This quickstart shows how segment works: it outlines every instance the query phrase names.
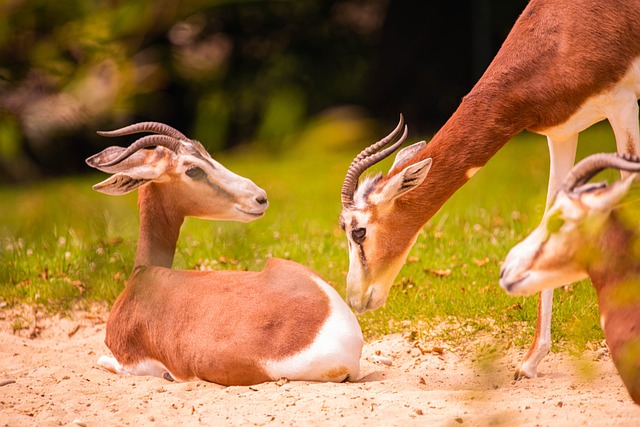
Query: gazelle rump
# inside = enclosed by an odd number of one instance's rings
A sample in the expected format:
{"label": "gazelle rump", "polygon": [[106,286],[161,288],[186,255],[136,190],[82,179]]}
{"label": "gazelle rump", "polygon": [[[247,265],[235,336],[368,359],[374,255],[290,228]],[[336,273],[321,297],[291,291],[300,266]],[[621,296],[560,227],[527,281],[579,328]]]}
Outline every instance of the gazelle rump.
{"label": "gazelle rump", "polygon": [[[394,131],[386,143],[373,145],[358,155],[349,168],[342,192],[343,207],[340,218],[349,242],[350,269],[347,278],[347,302],[360,313],[382,306],[410,248],[414,243],[420,230],[454,192],[468,181],[506,142],[525,129],[547,136],[550,153],[550,173],[547,195],[547,206],[574,162],[579,132],[599,121],[608,119],[614,131],[618,152],[639,153],[640,149],[637,100],[640,95],[640,1],[532,0],[524,10],[489,67],[452,116],[427,144],[421,142],[399,152],[388,175],[363,180],[358,186],[358,177],[366,169],[390,154],[378,155],[399,133]],[[538,365],[551,346],[550,330],[552,291],[547,289],[540,296],[536,333],[531,348],[515,374],[516,378],[536,376]]]}
{"label": "gazelle rump", "polygon": [[529,295],[540,290],[557,288],[569,282],[590,277],[597,293],[602,326],[615,365],[633,400],[640,405],[640,256],[636,247],[640,237],[637,216],[625,212],[621,202],[627,194],[634,177],[634,174],[609,186],[605,183],[589,184],[588,180],[601,170],[609,167],[628,172],[640,172],[640,157],[620,157],[608,154],[598,154],[585,159],[577,165],[570,174],[537,228],[509,252],[502,266],[500,284],[510,295]]}
{"label": "gazelle rump", "polygon": [[229,271],[187,271],[170,269],[181,225],[186,216],[247,222],[261,217],[268,205],[265,192],[247,179],[232,173],[210,157],[201,144],[160,123],[145,122],[103,135],[116,136],[139,132],[156,133],[141,138],[127,148],[110,147],[87,160],[89,165],[114,175],[93,187],[100,192],[117,195],[139,188],[140,240],[133,271],[123,291],[115,301],[108,320],[105,342],[115,357],[101,356],[97,363],[114,373],[158,376],[180,381],[200,379],[227,385],[248,385],[285,377],[292,380],[337,381],[357,378],[363,341],[361,330],[355,316],[333,288],[308,268],[287,260],[270,259],[261,272]]}

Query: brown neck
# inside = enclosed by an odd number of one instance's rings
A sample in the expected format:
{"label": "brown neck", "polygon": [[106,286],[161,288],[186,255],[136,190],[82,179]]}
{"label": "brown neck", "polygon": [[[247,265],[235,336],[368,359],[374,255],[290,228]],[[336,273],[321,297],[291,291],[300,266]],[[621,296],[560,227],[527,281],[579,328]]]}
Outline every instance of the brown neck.
{"label": "brown neck", "polygon": [[[424,182],[416,189],[407,193],[397,200],[398,207],[408,215],[403,216],[413,218],[416,227],[422,227],[457,190],[470,179],[473,172],[487,163],[507,141],[523,129],[523,125],[514,119],[508,120],[500,115],[490,98],[483,96],[474,96],[474,92],[466,97],[453,115],[435,136],[410,162],[414,163],[432,157],[433,165]],[[394,170],[386,178],[390,177],[400,171]]]}
{"label": "brown neck", "polygon": [[181,226],[184,220],[184,216],[173,211],[166,210],[165,206],[175,206],[169,200],[165,200],[166,194],[161,189],[159,184],[151,183],[139,188],[138,202],[140,213],[140,228],[138,246],[134,267],[143,266],[160,266],[171,268],[173,261],[176,246]]}
{"label": "brown neck", "polygon": [[[532,0],[515,24],[500,50],[483,75],[450,119],[431,141],[410,163],[431,157],[434,163],[423,184],[400,199],[398,204],[408,212],[415,211],[411,221],[424,225],[451,195],[467,181],[469,168],[482,167],[509,140],[524,129],[542,133],[568,120],[589,97],[611,86],[620,80],[640,51],[640,40],[637,36],[640,20],[640,11],[635,4],[624,2],[599,2],[595,13],[593,3],[584,4],[573,0],[552,1]],[[592,29],[597,27],[599,32],[597,37]],[[400,171],[391,171],[390,176]]]}

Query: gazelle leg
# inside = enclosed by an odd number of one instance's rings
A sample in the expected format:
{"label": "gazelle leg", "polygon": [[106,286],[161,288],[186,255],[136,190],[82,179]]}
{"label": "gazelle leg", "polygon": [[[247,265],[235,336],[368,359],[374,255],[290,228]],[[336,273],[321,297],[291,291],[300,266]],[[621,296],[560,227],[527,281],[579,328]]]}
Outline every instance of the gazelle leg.
{"label": "gazelle leg", "polygon": [[[616,141],[617,152],[621,154],[625,153],[640,156],[640,142],[639,109],[635,94],[630,93],[628,101],[625,105],[611,111],[608,115],[608,119],[613,129]],[[627,172],[622,172],[623,178],[630,174]]]}
{"label": "gazelle leg", "polygon": [[175,377],[158,361],[151,359],[144,360],[133,365],[125,366],[121,365],[116,359],[115,357],[105,356],[100,356],[96,364],[113,373],[121,375],[150,376],[160,377],[170,381],[175,381]]}
{"label": "gazelle leg", "polygon": [[[536,329],[533,341],[529,350],[514,374],[514,379],[531,378],[537,376],[537,366],[550,350],[551,346],[551,325],[553,298],[553,290],[545,290],[539,294]],[[546,210],[550,206],[563,180],[574,165],[578,139],[578,134],[559,140],[548,137],[548,141],[550,156],[550,175],[546,203]]]}
{"label": "gazelle leg", "polygon": [[97,362],[97,365],[113,373],[122,375],[126,372],[124,370],[118,361],[113,357],[108,356],[104,355],[100,356]]}

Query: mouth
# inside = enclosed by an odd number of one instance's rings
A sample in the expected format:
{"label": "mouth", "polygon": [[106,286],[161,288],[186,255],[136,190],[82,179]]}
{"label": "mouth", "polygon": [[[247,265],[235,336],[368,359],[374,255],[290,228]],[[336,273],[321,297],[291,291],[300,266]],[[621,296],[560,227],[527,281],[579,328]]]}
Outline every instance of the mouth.
{"label": "mouth", "polygon": [[356,312],[359,316],[369,311],[374,310],[379,307],[371,307],[372,303],[373,295],[373,288],[370,288],[366,293],[362,301],[364,303],[355,303],[354,301],[350,300],[348,303]]}
{"label": "mouth", "polygon": [[259,218],[263,216],[266,210],[256,211],[249,211],[242,209],[238,207],[235,207],[236,210],[248,216],[255,218]]}
{"label": "mouth", "polygon": [[522,282],[528,278],[529,274],[527,274],[515,281],[508,283],[503,283],[502,279],[501,281],[501,286],[506,292],[510,294],[514,294],[517,293],[517,286],[522,283]]}

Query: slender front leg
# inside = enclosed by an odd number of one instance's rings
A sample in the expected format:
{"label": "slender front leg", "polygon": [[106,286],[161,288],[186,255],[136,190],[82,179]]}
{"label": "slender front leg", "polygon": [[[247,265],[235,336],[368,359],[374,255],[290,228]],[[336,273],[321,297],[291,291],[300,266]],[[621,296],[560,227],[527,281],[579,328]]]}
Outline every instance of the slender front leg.
{"label": "slender front leg", "polygon": [[[625,104],[612,109],[607,115],[615,135],[617,150],[619,154],[625,153],[637,156],[640,155],[640,131],[638,118],[639,112],[638,104],[634,93],[630,93]],[[629,172],[621,172],[623,178],[629,175]]]}
{"label": "slender front leg", "polygon": [[[514,375],[514,379],[531,378],[537,376],[537,369],[538,365],[551,348],[551,325],[553,298],[553,289],[543,291],[539,294],[536,328],[534,338],[530,348]],[[550,173],[545,212],[552,203],[563,180],[574,165],[578,139],[578,134],[562,139],[554,139],[547,137],[550,155]]]}
{"label": "slender front leg", "polygon": [[551,324],[552,314],[553,296],[554,290],[543,290],[539,295],[535,334],[532,344],[529,350],[521,363],[520,367],[516,369],[514,376],[515,381],[524,378],[531,378],[537,376],[537,366],[548,353],[551,347]]}

